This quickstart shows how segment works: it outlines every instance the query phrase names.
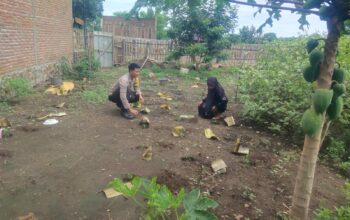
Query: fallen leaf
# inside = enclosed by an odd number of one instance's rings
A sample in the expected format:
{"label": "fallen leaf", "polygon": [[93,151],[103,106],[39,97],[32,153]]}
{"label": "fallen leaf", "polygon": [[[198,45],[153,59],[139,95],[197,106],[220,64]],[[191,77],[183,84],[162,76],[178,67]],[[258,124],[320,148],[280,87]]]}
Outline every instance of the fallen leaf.
{"label": "fallen leaf", "polygon": [[74,88],[74,83],[70,81],[64,81],[61,86],[51,86],[44,92],[46,93],[50,93],[54,95],[64,95],[68,94],[68,92],[72,91]]}
{"label": "fallen leaf", "polygon": [[240,220],[244,218],[245,217],[241,214],[237,214],[237,216],[235,213],[234,217],[235,215],[235,220]]}
{"label": "fallen leaf", "polygon": [[149,114],[151,112],[149,108],[145,107],[139,111],[144,114]]}
{"label": "fallen leaf", "polygon": [[168,95],[165,93],[160,92],[159,91],[158,96],[160,96],[160,98],[170,101],[173,99]]}
{"label": "fallen leaf", "polygon": [[[124,195],[121,193],[116,191],[112,188],[106,188],[108,189],[104,189],[103,192],[104,192],[106,197],[108,198],[112,198],[117,196]],[[130,189],[132,187],[132,183],[130,182],[128,182],[123,185],[127,186]]]}
{"label": "fallen leaf", "polygon": [[152,159],[152,147],[147,147],[143,154],[144,155],[142,155],[144,160],[149,161]]}
{"label": "fallen leaf", "polygon": [[2,128],[11,127],[11,123],[10,122],[7,118],[1,117],[0,118],[0,128]]}
{"label": "fallen leaf", "polygon": [[235,121],[233,117],[234,116],[230,116],[228,117],[227,117],[223,120],[227,123],[225,124],[230,127],[231,126],[235,125]]}
{"label": "fallen leaf", "polygon": [[65,104],[65,102],[63,102],[57,105],[56,104],[56,108],[63,108]]}
{"label": "fallen leaf", "polygon": [[178,126],[174,127],[172,131],[172,135],[176,137],[180,137],[184,136],[185,132],[185,128],[182,126]]}
{"label": "fallen leaf", "polygon": [[33,213],[31,212],[27,214],[28,215],[18,217],[18,220],[37,220],[37,219]]}
{"label": "fallen leaf", "polygon": [[161,106],[160,104],[160,109],[167,110],[171,110],[171,107],[167,104],[162,104]]}
{"label": "fallen leaf", "polygon": [[210,128],[208,128],[204,130],[205,136],[208,140],[209,139],[219,140],[219,139],[213,132]]}
{"label": "fallen leaf", "polygon": [[38,120],[44,120],[45,118],[52,117],[60,117],[65,116],[68,114],[64,112],[60,112],[58,113],[51,113],[42,117],[38,118]]}
{"label": "fallen leaf", "polygon": [[198,88],[200,87],[196,84],[194,85],[192,85],[191,88]]}
{"label": "fallen leaf", "polygon": [[217,173],[226,173],[226,170],[227,166],[223,160],[221,159],[216,159],[218,160],[214,160],[211,164],[211,166],[214,172]]}

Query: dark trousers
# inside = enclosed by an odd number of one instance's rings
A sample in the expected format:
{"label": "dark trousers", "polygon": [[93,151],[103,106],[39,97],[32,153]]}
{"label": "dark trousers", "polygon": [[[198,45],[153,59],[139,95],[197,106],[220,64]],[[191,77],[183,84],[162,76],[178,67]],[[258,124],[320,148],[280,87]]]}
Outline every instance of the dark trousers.
{"label": "dark trousers", "polygon": [[[215,116],[211,109],[212,109],[213,106],[215,106],[218,112],[221,113],[225,112],[227,107],[227,102],[218,103],[210,106],[211,107],[206,108],[206,104],[208,103],[202,102],[198,107],[198,113],[202,118],[209,119],[213,118]],[[208,109],[210,110],[207,110]]]}
{"label": "dark trousers", "polygon": [[[112,102],[117,104],[116,105],[123,111],[127,111],[128,110],[124,108],[122,101],[120,98],[120,91],[118,88],[113,94],[109,95],[108,99]],[[129,90],[127,90],[127,99],[129,103],[139,102],[139,96],[136,92]]]}

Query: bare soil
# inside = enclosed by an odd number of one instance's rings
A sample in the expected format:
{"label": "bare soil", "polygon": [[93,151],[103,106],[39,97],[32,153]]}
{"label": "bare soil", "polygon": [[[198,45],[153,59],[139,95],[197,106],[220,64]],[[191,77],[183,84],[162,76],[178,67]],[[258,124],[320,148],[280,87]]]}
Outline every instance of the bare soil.
{"label": "bare soil", "polygon": [[[211,124],[209,120],[199,119],[193,123],[176,121],[180,114],[197,114],[197,104],[206,92],[205,83],[200,84],[200,88],[190,88],[195,81],[175,77],[165,86],[144,77],[143,81],[146,105],[152,111],[148,116],[151,122],[150,128],[144,130],[138,125],[139,119],[129,121],[121,117],[119,111],[113,103],[91,104],[81,99],[81,85],[77,82],[75,91],[66,96],[56,96],[44,94],[44,85],[39,87],[36,94],[28,97],[9,112],[0,114],[11,120],[13,137],[0,140],[0,220],[16,219],[31,212],[39,219],[93,219],[135,220],[139,218],[137,209],[132,202],[120,196],[108,200],[101,192],[114,177],[122,177],[128,174],[134,174],[150,178],[157,175],[158,182],[166,184],[175,192],[184,187],[188,190],[199,187],[203,193],[215,199],[220,205],[215,211],[219,219],[234,219],[240,215],[250,219],[278,219],[278,214],[287,211],[290,205],[300,153],[298,149],[293,148],[289,142],[263,131],[254,130],[239,123],[233,127],[228,127],[223,124]],[[344,203],[344,196],[341,190],[345,179],[320,162],[316,171],[311,207],[311,212],[320,206],[331,207]],[[52,112],[66,111],[67,116],[57,118],[59,123],[52,126],[45,126],[36,118]],[[242,145],[251,148],[249,157],[235,155],[230,153],[238,136],[242,139]],[[210,165],[212,160],[222,158],[228,166],[226,174],[213,175]],[[238,123],[240,105],[231,98],[226,115],[233,115]],[[92,88],[101,83],[108,88],[118,78],[118,74],[111,78],[91,82],[87,89]],[[182,124],[186,130],[186,137],[173,137],[171,133],[172,127]],[[151,161],[142,160],[143,148],[139,146],[153,146],[153,157]],[[204,138],[204,128],[211,128],[220,140],[211,140]],[[172,97],[173,101],[165,101],[157,96],[157,92],[165,92]],[[159,104],[169,103],[173,109],[169,111],[159,109]],[[234,97],[233,86],[226,89],[229,97]],[[67,103],[61,110],[54,107],[61,102]]]}

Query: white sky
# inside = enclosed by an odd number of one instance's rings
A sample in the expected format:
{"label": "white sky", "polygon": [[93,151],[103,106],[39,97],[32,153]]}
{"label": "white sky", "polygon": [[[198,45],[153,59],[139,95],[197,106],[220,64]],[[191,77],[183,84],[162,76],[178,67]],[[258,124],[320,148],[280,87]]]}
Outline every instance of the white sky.
{"label": "white sky", "polygon": [[[297,36],[306,34],[319,33],[321,34],[326,32],[326,23],[320,20],[317,16],[311,15],[307,17],[310,24],[309,29],[303,31],[299,29],[299,23],[296,21],[300,18],[297,14],[293,14],[285,11],[282,14],[282,18],[278,21],[274,19],[274,23],[272,27],[266,26],[263,31],[265,32],[272,32],[276,33],[278,37],[284,37]],[[238,11],[238,27],[235,31],[237,32],[238,28],[245,26],[249,26],[253,25],[257,28],[264,22],[267,16],[266,12],[253,17],[253,13],[258,9],[253,7],[240,5]],[[104,5],[104,15],[111,15],[117,11],[129,11],[133,6],[136,0],[105,0]]]}

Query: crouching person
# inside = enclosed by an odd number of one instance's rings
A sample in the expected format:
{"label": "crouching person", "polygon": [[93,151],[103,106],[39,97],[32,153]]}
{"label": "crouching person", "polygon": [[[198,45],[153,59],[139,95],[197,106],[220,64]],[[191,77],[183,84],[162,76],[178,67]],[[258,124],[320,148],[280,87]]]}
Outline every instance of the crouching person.
{"label": "crouching person", "polygon": [[203,118],[209,119],[214,118],[218,118],[220,117],[222,113],[226,111],[227,105],[228,100],[226,96],[225,91],[221,85],[217,80],[217,78],[213,77],[209,77],[207,81],[208,91],[207,97],[202,100],[203,101],[199,103],[198,107],[198,111],[199,115]]}
{"label": "crouching person", "polygon": [[144,101],[140,88],[139,81],[140,66],[136,63],[132,63],[128,66],[129,72],[119,78],[113,87],[111,92],[108,98],[111,102],[115,103],[120,108],[122,116],[127,119],[132,119],[139,114],[138,110],[131,107],[131,104],[140,101],[142,104]]}

